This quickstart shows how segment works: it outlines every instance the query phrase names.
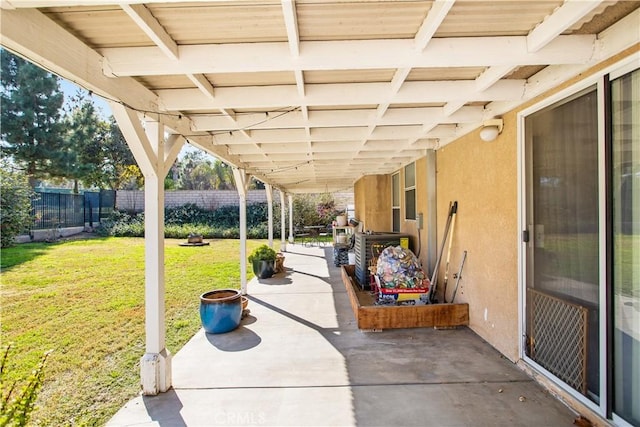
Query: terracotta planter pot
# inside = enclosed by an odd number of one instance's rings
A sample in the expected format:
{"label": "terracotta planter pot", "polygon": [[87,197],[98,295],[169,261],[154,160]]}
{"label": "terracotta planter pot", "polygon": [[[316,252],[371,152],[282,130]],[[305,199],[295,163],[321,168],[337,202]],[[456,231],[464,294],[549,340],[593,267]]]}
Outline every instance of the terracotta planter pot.
{"label": "terracotta planter pot", "polygon": [[284,272],[284,263],[285,257],[282,253],[278,253],[276,257],[275,266],[275,272],[277,273]]}

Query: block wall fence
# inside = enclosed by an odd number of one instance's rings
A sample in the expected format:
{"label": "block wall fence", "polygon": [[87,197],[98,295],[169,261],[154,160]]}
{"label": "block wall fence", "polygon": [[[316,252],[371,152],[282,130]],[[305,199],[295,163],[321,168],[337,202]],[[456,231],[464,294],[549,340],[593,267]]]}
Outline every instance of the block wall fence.
{"label": "block wall fence", "polygon": [[[181,190],[177,191],[165,191],[165,207],[177,207],[192,203],[202,208],[209,210],[214,210],[223,206],[232,205],[239,205],[239,196],[236,190]],[[117,190],[115,206],[118,210],[132,212],[142,212],[144,209],[144,192],[139,190]],[[354,205],[354,197],[352,192],[332,193],[338,208],[347,210],[348,205]],[[247,204],[262,203],[267,203],[266,190],[249,190],[247,193]],[[280,199],[280,195],[278,190],[274,189],[273,194],[274,205],[279,205]]]}

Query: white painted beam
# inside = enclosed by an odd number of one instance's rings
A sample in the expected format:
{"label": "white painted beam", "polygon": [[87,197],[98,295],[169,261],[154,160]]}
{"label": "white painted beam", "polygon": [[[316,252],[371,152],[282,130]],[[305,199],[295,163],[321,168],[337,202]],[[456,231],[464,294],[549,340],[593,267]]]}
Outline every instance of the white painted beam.
{"label": "white painted beam", "polygon": [[162,51],[169,59],[178,59],[179,56],[177,44],[151,13],[144,4],[120,4],[120,6],[138,26]]}
{"label": "white painted beam", "polygon": [[395,72],[391,82],[391,88],[392,93],[397,93],[409,74],[412,68],[405,67],[403,68],[398,68]]}
{"label": "white painted beam", "polygon": [[306,84],[307,95],[302,99],[294,86],[258,86],[235,88],[217,88],[216,98],[212,100],[196,89],[157,90],[157,92],[166,108],[173,111],[223,109],[260,108],[275,110],[285,105],[292,106],[304,104],[311,106],[373,105],[385,102],[402,104],[441,103],[462,100],[469,102],[480,101],[487,102],[521,98],[524,88],[524,80],[502,80],[483,91],[478,91],[474,80],[465,81],[444,81],[406,82],[396,95],[390,96],[387,83],[314,84]]}
{"label": "white painted beam", "polygon": [[[179,58],[178,45],[151,13],[144,4],[120,4],[121,7],[154,43],[170,58],[175,60]],[[206,95],[213,98],[214,94],[214,89],[210,82],[201,74],[187,74],[188,78]]]}
{"label": "white painted beam", "polygon": [[316,143],[330,143],[339,142],[352,144],[357,141],[361,141],[365,138],[379,140],[394,140],[408,138],[421,133],[422,125],[412,125],[410,126],[379,126],[370,134],[367,127],[329,128],[312,128],[311,137],[307,136],[304,129],[288,129],[256,130],[252,132],[252,137],[248,138],[239,133],[222,133],[215,136],[216,145],[228,145],[232,153],[234,145],[246,145],[260,140],[260,144],[256,149],[264,149],[267,153],[271,151],[270,145],[274,144],[311,142]]}
{"label": "white painted beam", "polygon": [[640,21],[640,9],[637,9],[610,27],[598,34],[596,46],[596,51],[592,59],[592,63],[605,60],[611,57],[624,49],[631,47],[640,42],[640,31],[629,31],[629,29],[637,28]]}
{"label": "white painted beam", "polygon": [[305,154],[309,152],[309,144],[306,142],[299,142],[297,143],[279,143],[269,144],[268,148],[265,146],[257,147],[252,144],[240,144],[230,145],[228,149],[230,153],[243,156],[250,154],[261,154],[266,151],[269,153],[288,153]]}
{"label": "white painted beam", "polygon": [[305,85],[304,81],[303,72],[300,70],[295,70],[294,75],[295,73],[296,84],[298,91],[299,96],[304,99],[305,93]]}
{"label": "white painted beam", "polygon": [[213,86],[210,82],[204,75],[200,74],[187,74],[187,76],[198,88],[203,94],[211,99],[213,99],[215,95]]}
{"label": "white painted beam", "polygon": [[164,170],[168,173],[178,156],[180,152],[186,141],[184,137],[180,135],[174,134],[169,135],[165,144],[166,148],[164,152],[165,156],[164,161]]}
{"label": "white painted beam", "polygon": [[101,50],[107,61],[105,69],[117,76],[135,76],[173,74],[190,74],[314,70],[383,69],[387,68],[436,67],[459,67],[509,65],[513,66],[582,63],[591,59],[595,37],[590,35],[566,35],[559,36],[536,52],[528,52],[527,36],[438,38],[432,40],[422,52],[416,52],[412,40],[309,41],[300,43],[300,56],[292,57],[288,42],[218,44],[206,45],[179,45],[179,60],[171,60],[157,47],[138,47],[108,48]]}
{"label": "white painted beam", "polygon": [[605,0],[565,0],[563,4],[534,29],[530,33],[527,37],[527,44],[529,52],[537,52],[586,15],[601,4]]}
{"label": "white painted beam", "polygon": [[[112,0],[3,0],[14,8],[32,8],[55,7],[78,6],[94,6],[107,5],[112,6],[115,2]],[[117,4],[130,4],[153,3],[177,3],[184,2],[184,0],[118,0]],[[208,0],[215,2],[224,1],[222,0]]]}
{"label": "white painted beam", "polygon": [[432,4],[432,6],[424,20],[414,39],[416,50],[423,50],[428,44],[439,27],[446,17],[456,0],[435,0]]}
{"label": "white painted beam", "polygon": [[[455,102],[448,102],[443,108],[443,115],[447,116],[451,116],[453,114],[465,105],[466,101],[457,101]],[[427,122],[431,122],[428,120],[424,121]]]}
{"label": "white painted beam", "polygon": [[380,123],[382,125],[390,125],[394,124],[401,125],[406,125],[422,123],[433,121],[442,123],[478,122],[482,117],[483,108],[476,106],[464,106],[453,113],[449,114],[445,114],[443,108],[437,107],[415,108],[395,108],[389,109]]}
{"label": "white painted beam", "polygon": [[282,0],[282,4],[283,16],[287,33],[288,42],[292,56],[297,57],[299,54],[299,37],[297,19],[297,15],[295,7],[294,0]]}
{"label": "white painted beam", "polygon": [[[313,129],[311,137],[307,136],[304,130],[300,129],[266,130],[254,131],[252,139],[247,138],[239,134],[233,134],[223,133],[216,136],[216,144],[220,146],[226,146],[229,154],[240,155],[245,159],[247,154],[267,153],[285,153],[296,157],[305,152],[328,151],[344,152],[346,150],[335,145],[340,145],[354,149],[366,149],[371,139],[386,144],[392,143],[405,139],[419,139],[423,137],[437,137],[430,128],[438,125],[438,129],[443,128],[455,127],[455,125],[443,124],[430,122],[421,125],[405,126],[384,126],[376,127],[371,133],[367,127]],[[252,146],[254,140],[259,140],[261,144]],[[361,142],[366,138],[366,143]]]}
{"label": "white painted beam", "polygon": [[483,91],[487,89],[497,82],[503,77],[510,73],[516,67],[508,65],[504,66],[493,66],[486,69],[481,75],[476,78],[476,90]]}
{"label": "white painted beam", "polygon": [[112,113],[118,124],[119,129],[125,138],[134,157],[143,174],[155,174],[157,161],[156,155],[148,140],[140,119],[137,113],[119,103],[111,102],[110,105]]}

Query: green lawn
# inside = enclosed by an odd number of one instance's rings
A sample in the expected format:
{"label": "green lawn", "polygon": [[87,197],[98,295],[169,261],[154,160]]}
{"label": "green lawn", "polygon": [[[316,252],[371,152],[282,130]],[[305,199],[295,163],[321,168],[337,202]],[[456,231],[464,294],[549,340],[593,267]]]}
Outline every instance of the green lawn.
{"label": "green lawn", "polygon": [[[570,278],[579,281],[597,284],[599,279],[599,238],[597,234],[585,234],[575,235],[550,234],[545,237],[545,251],[547,259],[546,273],[557,276]],[[614,237],[613,248],[613,267],[615,286],[614,292],[627,296],[637,296],[640,289],[637,279],[640,275],[640,264],[637,260],[640,249],[640,235],[627,235],[619,234]],[[541,263],[546,261],[543,257]]]}
{"label": "green lawn", "polygon": [[[106,238],[72,241],[54,244],[39,243],[25,244],[1,250],[1,272],[2,344],[14,343],[9,372],[17,378],[25,378],[45,351],[53,349],[45,369],[45,382],[31,421],[44,425],[102,425],[127,401],[139,392],[139,359],[144,353],[144,240],[140,238]],[[180,240],[167,239],[165,244],[167,348],[175,354],[200,327],[198,296],[207,290],[221,288],[239,288],[239,240],[212,240],[210,246],[196,247],[179,247]],[[264,241],[248,241],[248,252]],[[248,277],[254,276],[249,266]]]}

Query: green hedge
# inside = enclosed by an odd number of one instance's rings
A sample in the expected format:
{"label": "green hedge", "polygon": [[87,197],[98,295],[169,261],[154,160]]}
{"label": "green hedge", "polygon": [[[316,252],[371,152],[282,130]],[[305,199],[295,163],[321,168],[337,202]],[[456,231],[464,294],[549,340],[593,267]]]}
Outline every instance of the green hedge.
{"label": "green hedge", "polygon": [[[238,206],[234,205],[223,206],[212,211],[202,208],[195,204],[186,204],[179,207],[165,209],[165,238],[187,238],[189,234],[200,234],[205,238],[239,238],[239,211]],[[294,226],[297,230],[306,225],[329,225],[339,212],[335,207],[335,203],[329,194],[320,195],[297,195],[293,196]],[[96,232],[104,236],[139,237],[144,237],[144,213],[130,214],[115,210],[108,219],[102,221]],[[263,239],[268,238],[268,203],[255,203],[247,206],[247,237],[253,239]],[[281,218],[281,210],[279,204],[275,204],[273,211],[274,235],[280,235]]]}
{"label": "green hedge", "polygon": [[[237,206],[224,206],[214,211],[208,211],[193,204],[189,204],[179,207],[165,209],[165,238],[186,238],[191,234],[199,234],[206,238],[239,238],[239,210]],[[144,237],[144,213],[134,214],[129,214],[119,211],[114,211],[110,217],[102,221],[96,231],[99,235],[106,236],[131,237]],[[265,203],[247,205],[247,237],[253,239],[263,239],[268,237],[268,211]],[[274,234],[280,234],[280,223],[274,220]]]}

